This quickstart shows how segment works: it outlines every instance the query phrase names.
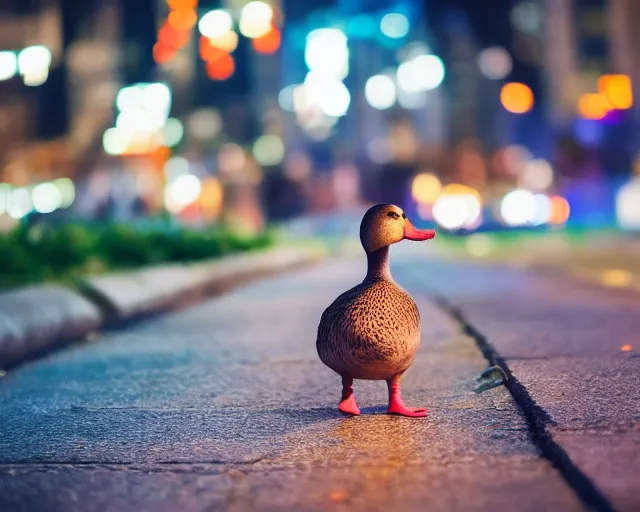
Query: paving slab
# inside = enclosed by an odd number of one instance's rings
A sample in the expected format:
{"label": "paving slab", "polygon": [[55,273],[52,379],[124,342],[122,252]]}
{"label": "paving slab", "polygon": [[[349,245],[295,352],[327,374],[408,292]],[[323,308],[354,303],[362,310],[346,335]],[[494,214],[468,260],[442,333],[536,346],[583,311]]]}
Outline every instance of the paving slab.
{"label": "paving slab", "polygon": [[[585,510],[576,495],[532,443],[525,420],[504,386],[475,394],[476,377],[487,365],[472,339],[460,331],[459,326],[423,296],[415,297],[423,319],[423,343],[414,365],[404,378],[404,395],[408,405],[428,407],[431,416],[423,420],[387,416],[385,383],[356,381],[355,392],[364,415],[345,419],[336,412],[340,391],[339,377],[319,362],[315,350],[315,336],[321,312],[341,292],[360,281],[364,275],[363,258],[336,261],[257,282],[185,310],[149,321],[18,369],[0,382],[0,510],[30,510],[45,502],[52,510],[183,510],[417,510],[488,511],[520,503],[518,510]],[[398,267],[401,284],[412,285]]]}
{"label": "paving slab", "polygon": [[512,387],[530,407],[543,437],[548,434],[559,449],[564,451],[572,463],[593,486],[603,500],[596,508],[631,511],[640,509],[640,347],[637,340],[640,329],[640,295],[596,286],[559,275],[554,276],[494,265],[449,264],[431,260],[425,273],[425,258],[416,258],[402,267],[461,313],[464,321],[480,338],[480,342],[502,359],[519,384]]}

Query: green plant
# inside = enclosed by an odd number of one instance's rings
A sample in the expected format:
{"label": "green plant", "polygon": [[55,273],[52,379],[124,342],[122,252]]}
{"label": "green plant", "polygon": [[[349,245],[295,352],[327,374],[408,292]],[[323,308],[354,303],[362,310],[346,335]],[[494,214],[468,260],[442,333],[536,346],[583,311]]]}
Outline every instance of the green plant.
{"label": "green plant", "polygon": [[0,288],[7,288],[35,282],[68,280],[84,274],[132,268],[165,262],[188,262],[214,258],[233,253],[265,248],[274,242],[274,233],[268,233],[256,236],[239,235],[233,232],[217,228],[199,231],[178,227],[167,222],[155,222],[137,226],[125,224],[91,224],[71,223],[53,227],[40,225],[20,225],[11,232],[0,235]]}

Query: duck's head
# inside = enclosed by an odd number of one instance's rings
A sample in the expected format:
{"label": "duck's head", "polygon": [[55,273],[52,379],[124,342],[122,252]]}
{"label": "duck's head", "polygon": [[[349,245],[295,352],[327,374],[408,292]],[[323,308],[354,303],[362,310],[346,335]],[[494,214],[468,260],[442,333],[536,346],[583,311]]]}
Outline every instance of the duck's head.
{"label": "duck's head", "polygon": [[435,237],[435,230],[427,229],[416,229],[406,217],[402,209],[397,206],[389,204],[379,204],[370,208],[365,214],[361,223],[360,230],[360,240],[366,252],[371,253],[376,251],[382,248],[406,239],[418,241],[428,240]]}

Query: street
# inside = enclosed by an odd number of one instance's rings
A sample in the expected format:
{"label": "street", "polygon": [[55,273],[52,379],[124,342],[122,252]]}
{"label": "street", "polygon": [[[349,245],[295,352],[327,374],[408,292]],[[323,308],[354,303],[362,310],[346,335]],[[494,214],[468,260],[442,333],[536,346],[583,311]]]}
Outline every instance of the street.
{"label": "street", "polygon": [[[422,345],[414,364],[402,381],[406,404],[430,410],[426,420],[386,416],[386,384],[356,381],[355,392],[364,415],[346,419],[337,412],[341,379],[319,361],[315,349],[316,328],[322,311],[338,294],[361,281],[366,270],[363,255],[342,255],[312,267],[259,281],[185,309],[72,347],[22,367],[0,379],[0,511],[99,511],[316,510],[439,510],[446,511],[531,510],[637,510],[640,505],[640,365],[637,336],[640,325],[640,296],[628,290],[610,289],[572,278],[569,273],[549,275],[504,265],[451,262],[417,244],[401,244],[392,250],[392,271],[397,281],[414,296],[422,318]],[[478,375],[494,363],[506,371],[507,383],[475,393]]]}

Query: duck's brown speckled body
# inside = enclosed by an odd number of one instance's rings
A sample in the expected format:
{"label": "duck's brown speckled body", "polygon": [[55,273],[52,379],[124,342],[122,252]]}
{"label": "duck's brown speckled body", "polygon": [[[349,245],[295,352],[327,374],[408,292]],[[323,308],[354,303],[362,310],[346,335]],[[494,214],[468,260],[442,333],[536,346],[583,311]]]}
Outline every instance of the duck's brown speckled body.
{"label": "duck's brown speckled body", "polygon": [[329,306],[322,316],[318,330],[317,347],[320,359],[328,366],[340,375],[349,374],[355,379],[386,380],[407,370],[410,366],[420,343],[420,322],[418,309],[409,295],[389,278],[369,279],[341,295]]}
{"label": "duck's brown speckled body", "polygon": [[375,205],[365,215],[361,224],[360,237],[368,257],[368,272],[363,282],[339,296],[324,312],[320,321],[316,343],[319,356],[323,363],[343,377],[343,395],[339,408],[343,413],[355,415],[360,413],[353,396],[352,379],[385,380],[389,386],[389,413],[415,417],[426,416],[426,409],[407,409],[400,396],[400,377],[411,365],[420,344],[420,319],[418,309],[411,297],[395,283],[390,273],[388,259],[389,245],[404,239],[423,240],[432,238],[436,234],[431,230],[416,230],[406,218],[401,209],[392,205]]}

